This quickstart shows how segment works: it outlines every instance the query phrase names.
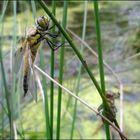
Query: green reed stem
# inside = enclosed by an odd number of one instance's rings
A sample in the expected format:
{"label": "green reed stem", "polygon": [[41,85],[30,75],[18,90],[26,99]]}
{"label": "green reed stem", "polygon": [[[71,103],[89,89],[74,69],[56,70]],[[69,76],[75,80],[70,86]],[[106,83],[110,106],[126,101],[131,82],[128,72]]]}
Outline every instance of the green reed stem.
{"label": "green reed stem", "polygon": [[[2,97],[1,102],[2,109],[1,114],[1,133],[3,138],[4,126],[4,119],[5,121],[4,117],[5,113],[4,112],[5,110],[9,120],[9,126],[10,124],[10,118],[8,114],[9,112],[9,108],[7,112],[8,105],[8,101],[6,97],[7,108],[4,107],[5,101],[5,99],[4,99],[6,92],[4,95],[3,88],[4,90],[3,86],[3,82],[2,82],[1,83],[1,89],[0,90],[2,94],[1,95],[1,99]],[[0,30],[1,28],[0,33],[2,37],[3,35],[3,26],[4,28],[3,20],[5,13],[8,2],[9,1],[4,1],[3,4],[2,9],[2,13],[0,19]],[[4,55],[2,55],[2,48],[3,42],[4,41],[0,40],[0,58],[1,62],[0,63],[1,64],[0,67],[1,65],[0,69],[2,69],[3,65],[3,61]],[[4,81],[2,80],[6,78],[3,77],[3,73],[1,71],[0,77],[2,81]],[[7,88],[7,84],[6,82],[6,86]],[[3,109],[4,108],[6,109]]]}
{"label": "green reed stem", "polygon": [[[16,83],[16,75],[14,71],[14,66],[13,68],[14,64],[14,59],[15,49],[17,45],[16,43],[17,41],[17,12],[16,14],[17,8],[17,1],[13,1],[13,29],[12,42],[11,53],[11,57],[12,71],[11,70],[12,78],[12,94],[10,95],[11,99],[11,106],[12,120],[14,121],[17,115],[16,112],[17,114],[19,110],[19,106],[17,106],[18,101],[19,97],[18,99],[19,94],[17,94],[16,89],[17,84]],[[14,128],[16,127],[13,127],[13,132],[14,132],[18,131]],[[17,135],[14,135],[14,139],[16,136]],[[12,133],[15,134],[17,133]]]}
{"label": "green reed stem", "polygon": [[[51,139],[53,139],[53,127],[54,113],[54,84],[51,80],[50,83],[50,127],[51,135]],[[51,67],[50,74],[53,79],[54,77],[54,66],[55,54],[53,50],[51,50]],[[56,1],[54,0],[52,2],[52,12],[55,17],[56,11]],[[52,30],[52,35],[55,31],[55,26]],[[54,39],[51,40],[54,41]]]}
{"label": "green reed stem", "polygon": [[35,22],[36,14],[36,5],[34,0],[31,0],[31,6],[34,19]]}
{"label": "green reed stem", "polygon": [[[85,1],[84,4],[84,14],[83,23],[82,36],[82,40],[85,40],[86,29],[87,17],[87,7],[88,1]],[[71,138],[72,140],[73,136],[75,123],[76,119],[77,105],[77,99],[75,99],[74,109],[73,118],[71,132],[70,140]],[[76,90],[76,96],[78,96],[80,83],[81,78],[82,64],[80,63],[78,74],[76,86],[75,92]],[[85,46],[81,45],[81,50],[80,51],[82,56],[84,48],[84,47]]]}
{"label": "green reed stem", "polygon": [[[0,63],[1,69],[2,83],[4,86],[4,92],[5,90],[4,94],[5,93],[7,108],[8,112],[8,116],[10,129],[10,138],[13,138],[13,133],[12,120],[12,116],[11,112],[10,103],[9,92],[7,84],[5,71],[3,63],[2,50],[2,39],[0,42]],[[8,1],[4,1],[3,4],[2,15],[1,13],[0,22],[1,27],[0,30],[1,28],[0,32],[1,36],[3,33],[3,24],[2,26],[3,22],[3,21],[5,13],[8,3]]]}
{"label": "green reed stem", "polygon": [[[57,128],[56,135],[56,139],[60,139],[60,132],[61,118],[61,104],[62,94],[62,90],[59,86],[58,91],[58,101],[57,116]],[[62,84],[63,80],[63,73],[64,59],[64,46],[62,46],[60,52],[61,50],[60,54],[60,58],[59,69],[59,83]],[[64,1],[64,7],[62,23],[62,27],[65,29],[66,29],[67,19],[67,1]],[[61,38],[61,43],[63,44],[65,41],[65,39],[63,35]]]}
{"label": "green reed stem", "polygon": [[2,79],[4,87],[6,100],[7,108],[8,112],[8,116],[10,128],[10,138],[14,138],[13,137],[12,131],[13,133],[12,128],[12,118],[10,104],[9,91],[8,90],[6,78],[5,75],[6,77],[5,72],[5,71],[3,63],[2,55],[1,42],[0,44],[0,57],[1,71]]}
{"label": "green reed stem", "polygon": [[[96,28],[95,27],[96,31],[97,41],[98,55],[99,69],[100,75],[101,89],[103,94],[105,95],[105,87],[104,72],[103,57],[102,50],[101,41],[101,37],[100,24],[99,13],[98,6],[98,2],[96,1],[94,1],[95,16]],[[106,122],[104,123],[105,125],[106,139],[110,139],[110,133],[109,124]],[[104,110],[106,110],[106,106],[104,105]],[[104,104],[104,102],[102,103]]]}
{"label": "green reed stem", "polygon": [[[49,132],[51,132],[50,128],[50,124],[49,111],[49,107],[48,103],[49,99],[48,101],[47,88],[46,79],[43,75],[42,77],[42,83],[43,89],[44,101],[45,115],[46,129],[46,137],[47,139],[51,139],[51,133]],[[40,65],[41,69],[43,69],[44,71],[45,67],[45,66],[43,54],[43,50],[41,48],[40,50]]]}

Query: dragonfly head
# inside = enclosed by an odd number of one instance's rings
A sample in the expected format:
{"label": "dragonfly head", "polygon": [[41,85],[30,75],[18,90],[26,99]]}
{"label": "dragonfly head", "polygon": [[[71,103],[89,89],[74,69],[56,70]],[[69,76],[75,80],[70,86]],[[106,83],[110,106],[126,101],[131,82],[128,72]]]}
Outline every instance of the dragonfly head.
{"label": "dragonfly head", "polygon": [[41,16],[37,18],[36,21],[36,28],[39,30],[44,31],[48,30],[49,26],[49,18],[45,16]]}

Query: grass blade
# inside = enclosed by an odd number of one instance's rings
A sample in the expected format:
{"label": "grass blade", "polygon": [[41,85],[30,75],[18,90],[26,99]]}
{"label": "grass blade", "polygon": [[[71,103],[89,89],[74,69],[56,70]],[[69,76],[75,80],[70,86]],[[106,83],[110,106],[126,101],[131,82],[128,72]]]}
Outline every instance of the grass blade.
{"label": "grass blade", "polygon": [[[51,139],[53,139],[53,128],[54,114],[54,108],[53,110],[54,106],[54,84],[51,80],[50,85],[50,127],[51,135]],[[51,50],[51,64],[50,68],[51,66],[50,70],[50,74],[53,79],[54,77],[54,66],[55,54],[53,50]],[[56,1],[54,0],[52,2],[52,12],[55,17],[56,11]],[[55,31],[55,26],[52,30],[52,35]],[[51,40],[54,41],[54,39]]]}
{"label": "grass blade", "polygon": [[[42,83],[44,98],[44,103],[45,115],[45,119],[46,123],[45,121],[46,125],[46,137],[47,139],[51,139],[50,126],[49,110],[48,100],[47,89],[46,80],[44,76],[42,76]],[[40,49],[40,66],[44,71],[45,68],[44,67],[45,65],[43,55],[43,51],[44,50]]]}
{"label": "grass blade", "polygon": [[11,102],[11,109],[12,117],[13,123],[12,121],[13,129],[14,139],[16,139],[16,133],[17,135],[16,128],[16,122],[13,120],[17,120],[15,119],[19,113],[18,111],[20,110],[18,105],[17,105],[19,102],[20,97],[19,99],[20,94],[17,94],[16,89],[17,84],[16,83],[16,73],[14,71],[14,59],[15,49],[17,45],[16,43],[17,41],[17,12],[16,14],[17,10],[17,1],[13,1],[12,5],[13,3],[13,31],[12,40],[11,55],[11,66],[12,82],[12,87]]}
{"label": "grass blade", "polygon": [[[60,139],[60,132],[61,118],[61,104],[62,94],[62,90],[59,86],[58,91],[58,101],[57,116],[57,128],[56,139]],[[62,46],[61,49],[60,56],[59,71],[59,83],[62,84],[63,78],[63,73],[64,59],[64,46]],[[62,26],[65,30],[66,27],[67,21],[67,1],[64,1],[64,9],[63,13]],[[65,40],[64,36],[62,36],[61,41],[62,45],[65,41]]]}
{"label": "grass blade", "polygon": [[[83,23],[82,36],[82,40],[85,40],[86,29],[87,17],[87,5],[88,1],[85,1],[84,4],[84,14]],[[70,139],[74,138],[73,137],[74,127],[76,119],[77,105],[77,100],[75,100],[74,108],[73,119],[72,123],[71,134]],[[76,94],[78,97],[80,83],[82,67],[82,64],[80,63],[78,74],[77,79],[76,87],[75,92],[76,90]],[[81,51],[80,49],[81,54],[83,54],[83,50],[84,46],[82,44],[81,46]]]}
{"label": "grass blade", "polygon": [[[99,69],[100,75],[101,89],[103,94],[105,95],[105,86],[104,73],[103,58],[102,52],[101,39],[100,23],[99,16],[98,6],[98,2],[96,1],[94,1],[95,16],[96,28],[95,27],[96,31],[97,41],[98,55]],[[105,125],[106,139],[110,139],[110,133],[109,124],[106,122],[104,123]],[[104,105],[104,109],[105,111],[106,109],[106,105]],[[104,104],[104,102],[102,103]]]}
{"label": "grass blade", "polygon": [[35,22],[36,14],[36,5],[34,0],[31,0],[31,6],[34,19]]}
{"label": "grass blade", "polygon": [[[5,71],[3,63],[2,50],[2,39],[0,42],[0,62],[1,70],[2,82],[4,86],[4,92],[5,90],[4,94],[5,93],[7,108],[8,112],[8,116],[10,128],[10,138],[13,138],[13,133],[12,120],[12,116],[11,112],[10,103],[9,92],[7,84]],[[0,23],[1,27],[2,27],[0,31],[1,35],[3,34],[3,21],[7,5],[8,5],[8,1],[4,1],[3,3],[3,7],[2,14],[0,19]]]}

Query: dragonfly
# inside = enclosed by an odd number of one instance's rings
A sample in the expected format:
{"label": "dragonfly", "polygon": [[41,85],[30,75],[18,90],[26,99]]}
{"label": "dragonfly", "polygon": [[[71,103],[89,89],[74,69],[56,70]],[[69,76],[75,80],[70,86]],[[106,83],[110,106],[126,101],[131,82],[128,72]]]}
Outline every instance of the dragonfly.
{"label": "dragonfly", "polygon": [[46,16],[41,16],[37,18],[35,23],[35,27],[29,29],[25,38],[20,48],[17,49],[14,56],[15,57],[14,66],[15,72],[18,73],[20,68],[21,68],[21,64],[23,67],[23,77],[22,84],[23,82],[24,97],[29,92],[33,94],[34,94],[35,90],[36,90],[35,79],[35,73],[33,67],[34,62],[39,48],[42,41],[45,40],[46,40],[47,46],[48,46],[54,51],[56,50],[64,44],[57,45],[51,41],[52,38],[56,38],[59,36],[59,32],[56,34],[54,34],[50,33],[50,30],[56,25],[54,25],[50,27],[50,19]]}

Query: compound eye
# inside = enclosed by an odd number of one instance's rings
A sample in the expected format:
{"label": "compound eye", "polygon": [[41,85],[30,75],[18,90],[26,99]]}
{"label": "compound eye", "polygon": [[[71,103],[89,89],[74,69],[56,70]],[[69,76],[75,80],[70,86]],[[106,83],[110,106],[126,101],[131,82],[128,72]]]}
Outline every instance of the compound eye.
{"label": "compound eye", "polygon": [[38,17],[36,21],[36,25],[39,30],[47,30],[49,25],[49,18],[45,16],[41,16],[39,17]]}

